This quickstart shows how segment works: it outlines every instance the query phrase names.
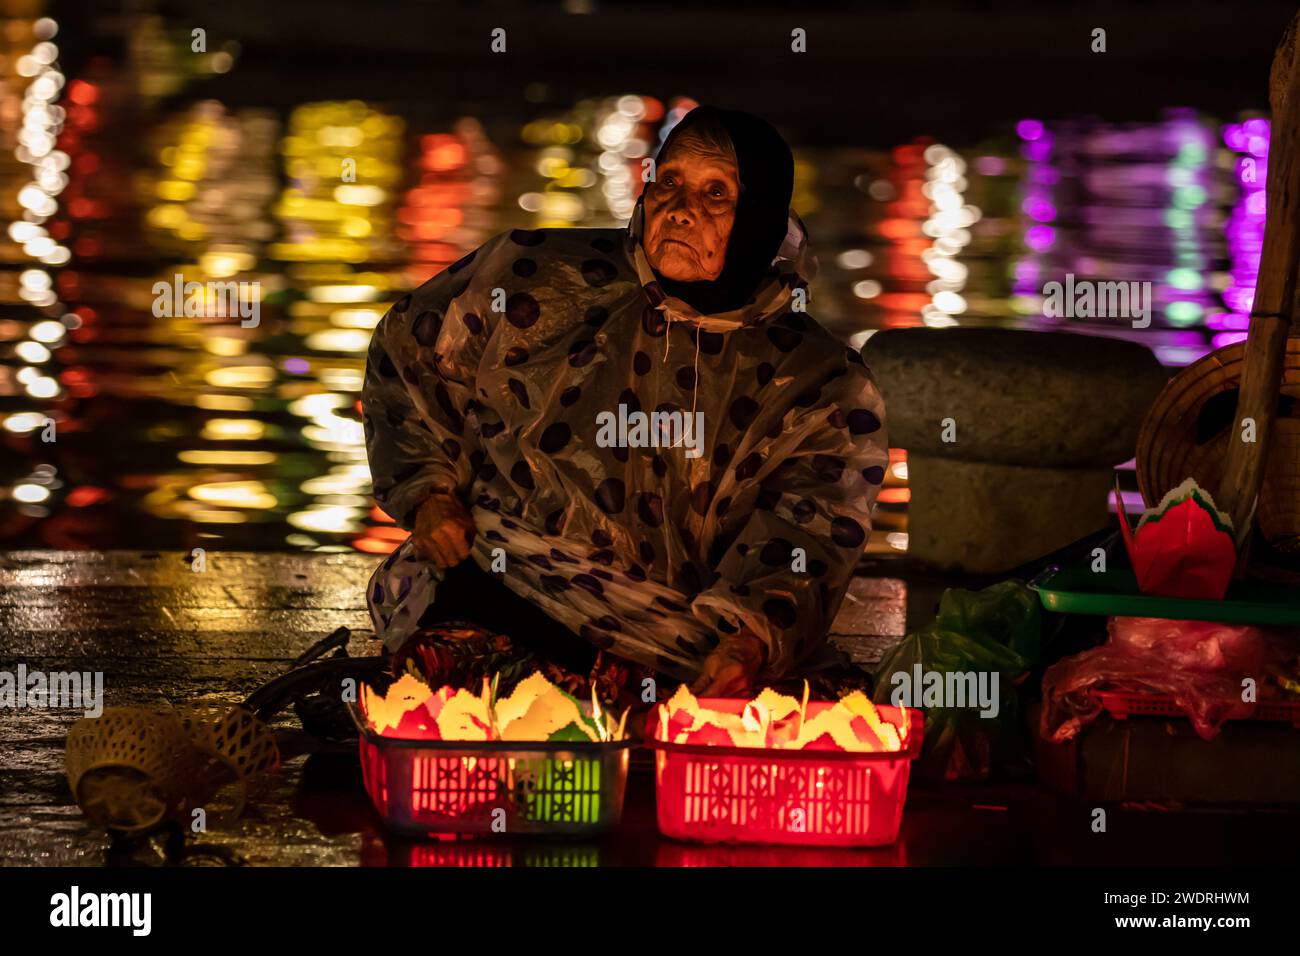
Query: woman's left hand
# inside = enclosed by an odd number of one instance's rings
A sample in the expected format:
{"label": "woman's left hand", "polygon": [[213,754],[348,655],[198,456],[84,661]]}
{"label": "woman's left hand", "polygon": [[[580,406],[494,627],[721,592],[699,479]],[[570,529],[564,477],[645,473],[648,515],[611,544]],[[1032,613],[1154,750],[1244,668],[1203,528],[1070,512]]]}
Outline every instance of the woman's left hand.
{"label": "woman's left hand", "polygon": [[738,633],[725,636],[719,645],[706,659],[700,674],[692,686],[692,692],[702,697],[744,697],[752,693],[755,680],[766,659],[766,646],[761,639],[750,631],[742,628]]}

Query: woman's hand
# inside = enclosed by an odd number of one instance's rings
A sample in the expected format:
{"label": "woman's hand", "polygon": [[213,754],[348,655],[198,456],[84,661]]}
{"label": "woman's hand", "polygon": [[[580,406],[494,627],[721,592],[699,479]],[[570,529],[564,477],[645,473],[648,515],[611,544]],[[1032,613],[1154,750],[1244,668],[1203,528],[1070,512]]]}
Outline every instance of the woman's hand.
{"label": "woman's hand", "polygon": [[444,570],[458,564],[468,556],[476,530],[472,517],[457,497],[451,494],[435,493],[422,504],[417,512],[412,538],[416,552],[423,558],[431,561]]}
{"label": "woman's hand", "polygon": [[734,634],[724,636],[718,647],[706,658],[700,675],[692,686],[692,692],[702,697],[744,697],[752,694],[755,679],[766,661],[766,646],[760,638],[749,630],[743,628]]}

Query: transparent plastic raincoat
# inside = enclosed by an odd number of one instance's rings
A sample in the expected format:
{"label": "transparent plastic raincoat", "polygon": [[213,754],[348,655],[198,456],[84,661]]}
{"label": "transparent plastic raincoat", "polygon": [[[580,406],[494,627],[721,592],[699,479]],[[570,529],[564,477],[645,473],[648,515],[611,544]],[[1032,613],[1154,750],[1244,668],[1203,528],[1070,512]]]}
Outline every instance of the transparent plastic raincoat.
{"label": "transparent plastic raincoat", "polygon": [[[768,644],[767,677],[783,677],[822,658],[827,632],[870,530],[870,512],[888,461],[882,398],[859,354],[822,329],[800,308],[813,263],[802,222],[791,213],[785,242],[748,306],[704,317],[659,287],[640,242],[643,218],[640,208],[627,229],[522,229],[500,235],[403,298],[381,319],[370,346],[363,396],[365,431],[376,500],[402,527],[411,528],[417,508],[432,491],[453,491],[469,506],[478,531],[469,560],[500,572],[504,583],[596,647],[683,679],[691,680],[722,635],[745,625]],[[392,649],[414,632],[423,610],[436,599],[440,570],[417,556],[409,539],[373,575],[368,596],[376,631]],[[702,423],[701,435],[663,430],[673,411]],[[612,420],[633,421],[650,414],[649,427],[602,429]]]}

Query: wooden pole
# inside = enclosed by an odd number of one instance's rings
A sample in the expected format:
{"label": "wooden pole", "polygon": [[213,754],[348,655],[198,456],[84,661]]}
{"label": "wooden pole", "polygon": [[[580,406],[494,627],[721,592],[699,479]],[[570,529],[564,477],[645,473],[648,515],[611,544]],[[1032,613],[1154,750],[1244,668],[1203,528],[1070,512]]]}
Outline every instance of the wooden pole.
{"label": "wooden pole", "polygon": [[1300,261],[1300,58],[1297,54],[1299,14],[1291,22],[1275,54],[1270,77],[1270,101],[1272,108],[1272,131],[1267,170],[1267,216],[1256,289],[1246,345],[1235,422],[1235,434],[1231,436],[1220,493],[1220,507],[1231,516],[1240,541],[1248,541],[1247,529],[1262,482],[1272,425],[1276,410],[1287,338],[1290,330],[1297,283],[1297,265]]}

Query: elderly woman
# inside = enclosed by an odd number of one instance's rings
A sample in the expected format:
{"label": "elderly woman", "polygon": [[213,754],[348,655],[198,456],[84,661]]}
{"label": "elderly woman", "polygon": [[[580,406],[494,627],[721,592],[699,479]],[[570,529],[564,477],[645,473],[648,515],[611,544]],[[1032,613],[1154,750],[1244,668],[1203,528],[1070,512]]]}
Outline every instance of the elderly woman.
{"label": "elderly woman", "polygon": [[439,622],[469,619],[504,632],[550,661],[587,668],[597,650],[691,684],[703,695],[742,695],[758,683],[809,672],[838,660],[825,637],[868,536],[871,508],[888,464],[882,400],[859,354],[827,333],[802,310],[813,261],[802,222],[789,209],[794,169],[790,149],[768,123],[745,113],[698,107],[673,128],[627,229],[516,230],[489,241],[395,304],[374,331],[363,392],[365,429],[376,500],[412,537],[376,571],[369,594],[376,631],[394,651]]}

